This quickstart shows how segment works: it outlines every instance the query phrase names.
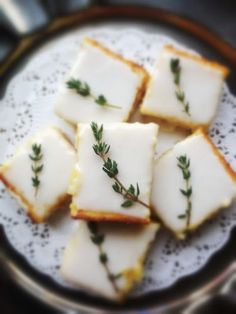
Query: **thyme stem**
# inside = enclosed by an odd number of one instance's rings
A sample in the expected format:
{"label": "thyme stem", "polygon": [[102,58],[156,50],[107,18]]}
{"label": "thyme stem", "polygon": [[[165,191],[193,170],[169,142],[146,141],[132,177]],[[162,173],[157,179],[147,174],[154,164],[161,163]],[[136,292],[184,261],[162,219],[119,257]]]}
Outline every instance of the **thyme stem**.
{"label": "thyme stem", "polygon": [[103,170],[108,176],[114,180],[114,184],[112,186],[113,190],[117,193],[121,194],[125,201],[120,205],[126,208],[132,206],[134,202],[136,202],[147,208],[151,207],[140,199],[139,196],[140,192],[138,182],[135,187],[131,183],[127,189],[122,182],[118,178],[118,166],[116,161],[110,159],[107,155],[109,151],[110,147],[109,145],[102,141],[103,131],[103,124],[99,128],[96,122],[91,122],[91,128],[93,132],[94,137],[97,143],[93,145],[93,149],[96,154],[102,159],[103,163]]}
{"label": "thyme stem", "polygon": [[[119,185],[123,192],[122,195],[125,196],[126,196],[126,198],[130,199],[142,205],[147,208],[151,208],[150,207],[149,205],[145,203],[137,197],[135,199],[134,195],[129,192],[129,191],[122,183],[118,178],[119,177],[115,176],[113,178],[115,182]],[[102,159],[104,163],[106,163],[106,159],[104,155],[100,155],[100,156]]]}
{"label": "thyme stem", "polygon": [[192,207],[192,203],[191,199],[192,193],[192,188],[190,184],[190,180],[191,174],[189,167],[190,169],[190,160],[186,155],[182,155],[178,157],[177,158],[178,162],[177,166],[181,169],[183,177],[183,178],[185,181],[185,191],[184,189],[180,189],[181,194],[186,198],[187,205],[186,208],[185,213],[178,216],[179,219],[186,219],[186,228],[187,230],[190,224],[191,215]]}
{"label": "thyme stem", "polygon": [[29,156],[32,162],[32,164],[31,168],[34,175],[31,179],[32,180],[32,184],[35,189],[35,198],[37,195],[39,186],[41,182],[39,178],[39,174],[43,169],[43,164],[40,164],[41,158],[42,160],[43,155],[41,151],[41,144],[37,144],[35,142],[32,146],[32,152]]}
{"label": "thyme stem", "polygon": [[89,85],[85,82],[72,78],[66,83],[68,88],[71,89],[75,90],[78,94],[84,97],[91,97],[94,101],[94,102],[100,106],[110,108],[117,109],[121,109],[121,107],[119,106],[113,105],[109,103],[108,102],[104,95],[100,94],[101,95],[97,96],[92,93],[90,88]]}
{"label": "thyme stem", "polygon": [[99,232],[98,225],[96,222],[89,222],[87,223],[88,229],[89,229],[91,234],[90,238],[94,245],[96,245],[98,249],[99,253],[99,259],[103,266],[106,272],[107,276],[107,277],[111,283],[113,288],[116,293],[117,293],[121,292],[116,282],[116,280],[120,278],[123,274],[113,274],[109,267],[108,262],[109,262],[108,257],[102,246],[103,242],[104,242],[105,236]]}
{"label": "thyme stem", "polygon": [[[191,198],[190,200],[191,195],[188,195],[187,198],[187,209],[186,211],[187,215],[186,228],[188,228],[190,224],[191,213],[192,205]],[[189,179],[185,181],[186,183],[186,191],[189,191],[190,189],[190,184]],[[191,193],[192,195],[192,192]]]}
{"label": "thyme stem", "polygon": [[180,103],[182,106],[184,111],[187,115],[191,116],[189,109],[189,103],[186,99],[185,93],[184,92],[180,84],[181,69],[180,60],[178,59],[171,59],[170,62],[170,69],[173,75],[174,83],[176,87],[176,91],[175,94],[177,99]]}
{"label": "thyme stem", "polygon": [[[107,276],[111,283],[115,292],[118,293],[119,293],[119,289],[115,279],[114,276],[110,270],[108,266],[108,263],[106,262],[104,263],[103,261],[103,265],[105,269]],[[99,255],[102,256],[106,256],[103,254],[105,254],[101,245],[98,245]]]}

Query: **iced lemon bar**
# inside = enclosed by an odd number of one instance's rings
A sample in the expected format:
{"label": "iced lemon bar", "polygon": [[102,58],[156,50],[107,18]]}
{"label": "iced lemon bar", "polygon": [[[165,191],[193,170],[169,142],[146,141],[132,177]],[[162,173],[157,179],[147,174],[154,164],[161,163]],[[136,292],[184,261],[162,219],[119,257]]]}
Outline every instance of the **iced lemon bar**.
{"label": "iced lemon bar", "polygon": [[141,107],[141,112],[144,114],[154,116],[185,128],[193,129],[199,127],[208,127],[215,115],[218,106],[224,80],[228,73],[228,69],[221,65],[207,60],[199,56],[193,55],[187,52],[179,50],[171,46],[165,46],[157,61],[155,74],[150,82]]}
{"label": "iced lemon bar", "polygon": [[34,136],[18,149],[14,156],[0,168],[0,178],[9,190],[20,203],[27,213],[34,221],[39,223],[45,221],[50,214],[67,200],[69,196],[67,192],[70,177],[75,164],[76,157],[74,149],[61,132],[53,126],[38,133]]}
{"label": "iced lemon bar", "polygon": [[128,61],[104,47],[94,40],[86,38],[83,43],[79,53],[77,62],[68,75],[63,85],[62,90],[55,106],[55,112],[63,119],[75,125],[79,122],[90,122],[93,120],[99,122],[118,122],[127,121],[133,109],[141,102],[146,86],[148,79],[148,74],[142,67],[130,61]]}
{"label": "iced lemon bar", "polygon": [[228,207],[236,196],[236,174],[226,162],[220,153],[207,136],[202,130],[198,130],[192,135],[177,144],[171,149],[160,157],[156,162],[154,170],[154,175],[152,193],[152,204],[156,213],[160,218],[166,227],[172,230],[178,238],[184,238],[188,232],[196,228],[200,225],[207,219],[216,213],[222,208]]}
{"label": "iced lemon bar", "polygon": [[127,123],[98,124],[94,122],[90,124],[79,124],[77,136],[77,163],[72,178],[69,191],[73,196],[71,207],[71,213],[72,217],[81,219],[102,221],[106,220],[117,221],[121,221],[133,223],[148,223],[150,219],[150,194],[152,181],[153,163],[155,147],[157,138],[158,126],[152,123],[148,124],[135,123],[131,124]]}
{"label": "iced lemon bar", "polygon": [[143,273],[143,264],[148,250],[155,237],[156,232],[159,228],[158,224],[154,223],[144,226],[115,224],[88,222],[80,222],[77,230],[66,246],[62,260],[61,270],[61,274],[64,279],[76,287],[80,287],[104,297],[117,301],[121,301],[128,293],[132,288],[134,284],[142,279]]}

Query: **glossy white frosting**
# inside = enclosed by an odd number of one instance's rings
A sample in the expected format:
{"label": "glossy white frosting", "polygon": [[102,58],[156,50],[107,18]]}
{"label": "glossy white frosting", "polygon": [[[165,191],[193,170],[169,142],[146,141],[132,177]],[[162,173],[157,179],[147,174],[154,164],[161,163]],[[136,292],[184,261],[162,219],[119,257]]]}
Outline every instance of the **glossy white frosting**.
{"label": "glossy white frosting", "polygon": [[103,265],[100,261],[98,248],[91,240],[91,235],[86,222],[80,222],[77,230],[70,240],[65,249],[62,261],[61,270],[61,274],[64,279],[74,285],[110,299],[118,300],[131,289],[134,283],[142,278],[143,272],[143,261],[151,243],[154,239],[159,226],[160,225],[152,223],[146,226],[142,226],[102,223],[98,225],[100,233],[104,234],[105,239],[102,245],[103,251],[106,252],[108,259],[108,267],[113,274],[121,273],[124,275],[115,281],[120,289],[120,293],[115,292],[110,281],[108,280],[106,272]]}
{"label": "glossy white frosting", "polygon": [[178,143],[170,150],[161,156],[155,163],[154,176],[152,190],[152,204],[156,213],[161,219],[165,225],[173,231],[180,237],[182,236],[186,226],[186,220],[178,218],[179,215],[184,214],[186,207],[186,198],[180,193],[180,188],[185,189],[185,182],[183,178],[181,170],[177,165],[177,156],[186,155],[190,160],[190,173],[191,171],[190,184],[192,187],[192,194],[191,198],[192,204],[192,210],[190,224],[190,229],[195,227],[203,222],[220,208],[226,207],[230,205],[232,201],[236,196],[236,182],[223,165],[221,161],[201,132],[198,132]]}
{"label": "glossy white frosting", "polygon": [[[74,167],[76,158],[74,149],[71,145],[56,128],[51,127],[39,132],[23,145],[21,146],[12,159],[3,166],[2,171],[4,177],[16,190],[16,194],[23,196],[29,204],[21,203],[28,212],[29,206],[33,207],[34,214],[42,219],[48,215],[48,211],[61,200],[66,195],[71,174]],[[35,197],[35,189],[32,184],[33,173],[31,168],[32,162],[29,157],[32,152],[32,145],[33,143],[41,144],[42,158],[40,164],[43,164],[43,169],[39,174],[40,183],[37,194]]]}
{"label": "glossy white frosting", "polygon": [[[95,154],[92,147],[95,141],[91,128],[89,124],[79,124],[77,137],[78,147],[78,160],[73,180],[71,181],[70,191],[73,195],[73,206],[81,210],[90,210],[98,212],[117,213],[137,217],[149,217],[149,209],[137,203],[128,208],[120,207],[123,201],[123,197],[112,189],[113,179],[109,178],[102,169],[103,163],[100,157]],[[158,128],[158,126],[152,123],[148,124],[135,123],[131,124],[127,123],[117,123],[109,124],[104,124],[103,140],[111,146],[108,156],[117,162],[119,171],[118,178],[127,188],[131,183],[135,186],[139,183],[140,193],[139,198],[144,202],[150,204],[150,193],[152,181],[153,162]]]}
{"label": "glossy white frosting", "polygon": [[[156,71],[151,81],[149,86],[141,108],[142,113],[148,114],[164,118],[171,121],[176,120],[181,124],[182,123],[190,125],[208,125],[215,115],[218,105],[224,78],[224,73],[218,68],[210,65],[203,62],[194,60],[188,57],[184,57],[179,55],[174,52],[164,48],[157,60]],[[186,100],[189,102],[190,117],[185,113],[181,104],[177,99],[175,94],[176,90],[176,87],[173,81],[173,75],[170,69],[170,61],[175,58],[179,58],[181,68],[180,85],[184,92]]]}
{"label": "glossy white frosting", "polygon": [[[133,106],[137,92],[142,83],[143,77],[142,71],[135,71],[126,63],[105,52],[99,48],[85,41],[82,46],[79,53],[77,62],[66,78],[63,84],[61,92],[56,103],[55,112],[67,121],[76,124],[79,122],[89,122],[93,121],[102,122],[117,122],[126,121]],[[81,96],[73,90],[67,88],[66,83],[71,77],[88,83],[92,92],[95,96],[104,95],[109,103],[121,107],[121,109],[117,109],[102,107],[96,104],[92,98]]]}

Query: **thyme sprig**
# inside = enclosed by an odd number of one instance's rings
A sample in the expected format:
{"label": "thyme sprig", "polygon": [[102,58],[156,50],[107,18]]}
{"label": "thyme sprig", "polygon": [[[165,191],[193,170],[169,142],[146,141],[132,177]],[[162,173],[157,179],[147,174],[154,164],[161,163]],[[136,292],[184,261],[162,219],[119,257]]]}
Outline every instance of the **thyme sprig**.
{"label": "thyme sprig", "polygon": [[96,96],[92,93],[90,88],[88,84],[87,83],[77,79],[71,78],[70,80],[66,82],[68,88],[71,89],[75,90],[78,94],[85,97],[89,97],[93,98],[94,102],[100,106],[105,107],[107,107],[115,109],[121,109],[121,107],[119,106],[113,105],[109,103],[108,102],[104,95],[101,94],[101,95]]}
{"label": "thyme sprig", "polygon": [[108,278],[111,283],[113,288],[116,293],[119,293],[120,291],[116,281],[123,275],[121,273],[115,274],[110,270],[109,263],[109,259],[107,254],[104,250],[103,246],[101,245],[103,244],[105,239],[105,235],[99,232],[98,224],[95,222],[88,222],[87,225],[91,234],[90,238],[94,245],[96,245],[98,249],[99,253],[99,259],[102,264],[103,265],[106,272]]}
{"label": "thyme sprig", "polygon": [[29,156],[29,157],[33,163],[32,164],[31,168],[34,175],[31,179],[32,180],[32,184],[35,189],[35,197],[37,194],[40,183],[39,174],[43,169],[43,164],[40,164],[40,160],[41,161],[43,156],[41,146],[41,144],[38,144],[34,143],[31,148],[32,149],[32,153]]}
{"label": "thyme sprig", "polygon": [[176,89],[175,94],[178,101],[182,104],[184,112],[190,116],[190,110],[189,103],[186,99],[185,93],[180,85],[181,68],[180,61],[179,59],[171,59],[170,62],[170,69],[173,75],[174,81],[175,86],[176,84]]}
{"label": "thyme sprig", "polygon": [[186,155],[182,155],[178,157],[177,156],[178,163],[178,167],[180,168],[182,172],[183,178],[185,181],[185,189],[180,189],[180,191],[184,197],[185,197],[187,202],[187,206],[184,214],[179,215],[178,218],[181,219],[186,219],[186,227],[187,229],[190,223],[191,214],[192,206],[191,195],[192,197],[192,188],[190,184],[190,180],[191,174],[189,167],[190,169],[190,160]]}
{"label": "thyme sprig", "polygon": [[96,154],[103,160],[103,170],[110,178],[114,180],[114,184],[111,186],[116,193],[121,194],[124,199],[121,205],[122,207],[126,208],[130,207],[136,202],[144,206],[145,207],[150,208],[150,206],[139,199],[140,191],[138,183],[136,185],[130,184],[128,188],[126,188],[117,176],[119,172],[118,165],[116,161],[109,158],[107,155],[110,149],[110,145],[102,141],[103,133],[103,124],[99,127],[96,122],[92,122],[91,127],[94,137],[97,143],[93,145],[93,149]]}

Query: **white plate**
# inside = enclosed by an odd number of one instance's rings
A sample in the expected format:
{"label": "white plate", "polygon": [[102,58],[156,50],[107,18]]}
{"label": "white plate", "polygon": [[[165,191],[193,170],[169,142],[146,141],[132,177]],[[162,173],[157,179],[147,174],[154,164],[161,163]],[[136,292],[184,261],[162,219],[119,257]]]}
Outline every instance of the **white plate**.
{"label": "white plate", "polygon": [[[85,34],[98,40],[120,54],[145,66],[148,71],[152,72],[154,61],[163,45],[169,43],[178,45],[174,40],[161,34],[150,34],[131,29],[117,30],[107,29],[96,27],[96,32],[88,29],[74,31],[50,42],[35,54],[20,73],[12,79],[7,89],[5,96],[0,102],[0,119],[1,123],[0,136],[0,160],[2,161],[14,151],[17,145],[34,131],[49,124],[57,124],[73,137],[73,131],[53,114],[53,107],[65,74],[73,63],[78,52],[81,40]],[[230,231],[236,223],[236,207],[235,205],[220,214],[217,218],[207,223],[189,239],[184,242],[180,242],[164,231],[160,233],[146,263],[145,278],[133,293],[142,294],[149,291],[162,289],[170,286],[178,279],[199,270],[215,252],[223,246],[229,237]],[[5,190],[1,184],[0,191],[0,223],[4,225],[7,237],[14,248],[24,256],[39,271],[49,275],[61,284],[65,285],[59,275],[58,270],[62,251],[70,235],[73,231],[75,223],[70,219],[68,214],[64,211],[52,218],[49,223],[40,225],[33,224],[16,202]],[[220,108],[216,119],[210,130],[210,136],[236,171],[236,99],[225,86],[221,101]]]}

